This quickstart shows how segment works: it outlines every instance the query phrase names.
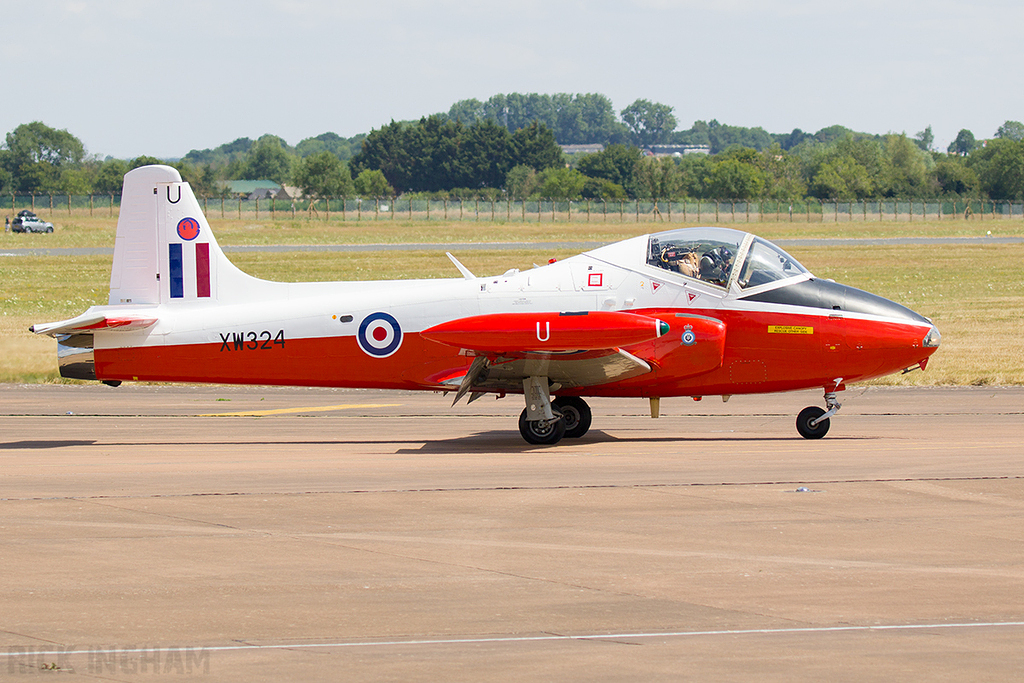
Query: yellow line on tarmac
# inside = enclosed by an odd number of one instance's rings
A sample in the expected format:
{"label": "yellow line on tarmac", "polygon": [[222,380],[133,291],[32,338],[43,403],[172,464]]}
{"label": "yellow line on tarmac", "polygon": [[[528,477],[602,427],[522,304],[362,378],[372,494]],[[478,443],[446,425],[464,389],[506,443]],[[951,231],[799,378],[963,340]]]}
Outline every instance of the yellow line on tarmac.
{"label": "yellow line on tarmac", "polygon": [[276,409],[257,411],[248,411],[221,413],[201,414],[197,416],[204,417],[256,416],[263,416],[285,414],[318,412],[322,412],[360,408],[377,408],[398,407],[403,404],[342,404],[344,405]]}

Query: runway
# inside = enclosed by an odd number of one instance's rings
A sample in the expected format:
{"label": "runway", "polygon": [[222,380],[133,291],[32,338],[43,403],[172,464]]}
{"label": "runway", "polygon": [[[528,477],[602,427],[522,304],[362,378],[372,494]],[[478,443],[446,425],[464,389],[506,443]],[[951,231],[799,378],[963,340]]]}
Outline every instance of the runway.
{"label": "runway", "polygon": [[527,446],[516,430],[521,396],[450,407],[450,396],[396,392],[278,388],[0,385],[0,680],[37,680],[54,668],[67,675],[118,680],[194,677],[220,681],[341,680],[766,680],[1014,680],[1024,674],[1024,388],[850,389],[826,439],[806,442],[795,432],[794,416],[803,406],[821,404],[820,391],[722,400],[663,399],[661,419],[651,420],[643,400],[593,399],[594,427],[584,438],[550,447]]}

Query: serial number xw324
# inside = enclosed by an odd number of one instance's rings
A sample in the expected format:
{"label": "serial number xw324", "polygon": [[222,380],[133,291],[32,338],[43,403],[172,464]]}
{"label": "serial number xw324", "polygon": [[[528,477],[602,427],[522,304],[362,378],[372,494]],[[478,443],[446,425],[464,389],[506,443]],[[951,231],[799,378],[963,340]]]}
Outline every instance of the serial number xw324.
{"label": "serial number xw324", "polygon": [[272,350],[276,347],[285,348],[285,333],[283,329],[277,331],[276,335],[269,330],[265,330],[260,332],[252,331],[220,333],[221,344],[220,351]]}

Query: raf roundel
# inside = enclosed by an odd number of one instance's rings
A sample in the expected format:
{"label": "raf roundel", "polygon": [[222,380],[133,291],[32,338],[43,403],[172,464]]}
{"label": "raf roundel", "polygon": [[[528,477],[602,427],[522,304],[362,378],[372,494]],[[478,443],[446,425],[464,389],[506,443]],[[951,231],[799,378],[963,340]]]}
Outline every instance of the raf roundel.
{"label": "raf roundel", "polygon": [[398,321],[388,313],[377,312],[366,316],[360,325],[357,335],[357,340],[360,347],[366,354],[379,358],[389,357],[398,350],[402,342],[402,332]]}
{"label": "raf roundel", "polygon": [[180,238],[187,241],[193,240],[199,235],[200,229],[200,224],[195,218],[187,217],[178,222],[177,229],[177,233]]}

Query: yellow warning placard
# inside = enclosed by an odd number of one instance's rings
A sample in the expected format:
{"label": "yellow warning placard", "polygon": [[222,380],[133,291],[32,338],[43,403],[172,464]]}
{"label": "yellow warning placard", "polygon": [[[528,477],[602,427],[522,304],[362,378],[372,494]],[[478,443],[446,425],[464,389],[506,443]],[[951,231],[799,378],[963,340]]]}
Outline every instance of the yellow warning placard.
{"label": "yellow warning placard", "polygon": [[800,326],[793,326],[771,325],[768,328],[768,333],[773,334],[790,334],[811,335],[814,331],[814,327]]}

